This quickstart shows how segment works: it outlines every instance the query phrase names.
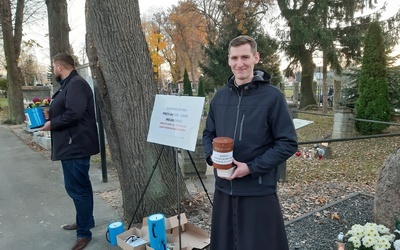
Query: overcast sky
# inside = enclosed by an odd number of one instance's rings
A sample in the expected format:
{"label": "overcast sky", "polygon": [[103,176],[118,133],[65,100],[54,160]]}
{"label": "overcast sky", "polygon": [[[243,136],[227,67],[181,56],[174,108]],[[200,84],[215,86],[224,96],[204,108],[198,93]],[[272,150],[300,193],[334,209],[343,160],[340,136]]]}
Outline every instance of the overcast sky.
{"label": "overcast sky", "polygon": [[145,13],[153,8],[165,8],[169,7],[173,5],[177,5],[178,1],[179,0],[139,0],[139,4],[140,10],[142,14],[147,14]]}
{"label": "overcast sky", "polygon": [[[82,56],[85,40],[85,35],[86,31],[85,28],[84,5],[84,0],[68,0],[69,24],[71,28],[70,37],[70,42],[73,47],[76,54],[81,58]],[[48,33],[47,21],[42,23],[40,28],[29,29],[23,30],[28,33],[30,37],[33,36],[42,47],[36,49],[38,59],[41,64],[48,65],[50,62],[48,44],[48,36],[45,35]],[[141,15],[147,15],[160,9],[165,9],[178,4],[179,0],[138,0],[140,9]],[[386,0],[388,5],[387,11],[390,17],[395,14],[399,7],[399,0]],[[380,4],[384,0],[379,0]],[[396,53],[400,53],[399,48]]]}

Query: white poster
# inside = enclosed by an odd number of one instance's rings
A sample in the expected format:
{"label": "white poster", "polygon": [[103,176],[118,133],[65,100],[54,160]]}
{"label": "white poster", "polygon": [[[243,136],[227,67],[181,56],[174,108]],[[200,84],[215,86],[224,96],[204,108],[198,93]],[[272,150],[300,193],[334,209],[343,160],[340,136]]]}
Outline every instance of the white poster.
{"label": "white poster", "polygon": [[156,95],[155,101],[151,118],[149,131],[147,141],[159,144],[166,145],[193,151],[195,150],[196,143],[199,129],[200,121],[204,105],[204,97],[183,96],[163,95]]}

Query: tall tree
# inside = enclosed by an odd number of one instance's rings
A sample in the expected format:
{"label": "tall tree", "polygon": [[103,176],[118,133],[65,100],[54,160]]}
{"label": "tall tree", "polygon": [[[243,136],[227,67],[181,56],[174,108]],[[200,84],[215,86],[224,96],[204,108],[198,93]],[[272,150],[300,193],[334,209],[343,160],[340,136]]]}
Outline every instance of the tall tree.
{"label": "tall tree", "polygon": [[[49,36],[50,54],[50,58],[59,53],[66,53],[73,54],[70,45],[69,39],[69,35],[70,29],[68,21],[68,6],[66,0],[46,0],[47,10],[48,16]],[[55,89],[59,87],[59,83],[56,82],[53,75],[52,82],[53,86]],[[51,68],[53,64],[50,62]]]}
{"label": "tall tree", "polygon": [[[294,1],[278,0],[278,5],[281,11],[281,15],[286,21],[289,30],[280,30],[278,34],[284,42],[282,43],[282,47],[290,58],[292,60],[291,65],[295,65],[300,64],[302,69],[301,84],[301,96],[300,107],[304,107],[310,104],[316,104],[312,84],[314,76],[315,64],[313,60],[313,53],[318,50],[324,52],[323,59],[324,74],[326,79],[326,69],[328,66],[340,72],[339,56],[343,56],[349,63],[353,59],[361,54],[362,48],[361,44],[362,38],[368,28],[368,24],[373,16],[380,14],[384,11],[383,7],[372,14],[355,18],[355,14],[362,11],[372,5],[372,0],[342,1],[330,1],[326,0],[316,1],[311,0],[299,1]],[[400,20],[399,13],[393,18],[385,22],[392,27],[392,31],[398,36],[399,27],[392,25]],[[335,49],[339,43],[342,49]]]}
{"label": "tall tree", "polygon": [[172,77],[172,82],[176,82],[182,78],[183,72],[183,68],[181,69],[180,65],[184,65],[183,61],[183,57],[178,53],[179,45],[175,45],[171,35],[173,34],[174,27],[171,24],[169,18],[169,11],[162,11],[153,14],[150,20],[146,20],[141,22],[149,23],[153,23],[159,27],[160,27],[160,32],[163,36],[163,40],[165,43],[166,47],[162,50],[160,52],[165,60],[168,64],[170,69],[170,73]]}
{"label": "tall tree", "polygon": [[40,68],[36,57],[32,52],[28,46],[27,48],[22,50],[19,65],[21,69],[23,77],[23,85],[29,86],[33,86],[35,82],[35,81],[39,81],[41,80],[40,75]]}
{"label": "tall tree", "polygon": [[7,67],[8,91],[7,90],[8,112],[8,122],[17,124],[22,123],[25,119],[23,103],[22,86],[22,75],[21,70],[18,65],[21,50],[22,34],[22,27],[24,15],[25,0],[18,0],[17,2],[14,19],[13,17],[10,0],[0,0],[0,17],[3,36],[3,41]]}
{"label": "tall tree", "polygon": [[121,186],[125,218],[131,219],[153,169],[157,167],[142,202],[142,207],[134,220],[139,221],[143,217],[155,212],[163,212],[167,214],[175,213],[177,203],[176,194],[177,186],[185,198],[189,196],[184,182],[176,182],[175,174],[181,175],[181,172],[175,173],[173,152],[172,148],[146,142],[154,99],[157,89],[154,81],[152,67],[147,45],[141,24],[138,0],[105,0],[101,1],[87,0],[87,45],[89,61],[96,88],[96,98],[99,104],[112,157],[112,163],[117,170]]}
{"label": "tall tree", "polygon": [[[23,76],[19,64],[21,51],[21,47],[23,35],[23,25],[33,22],[42,17],[41,9],[43,9],[43,2],[39,0],[16,0],[12,1],[8,0],[0,0],[0,18],[1,22],[3,46],[6,64],[8,84],[8,123],[22,123],[25,119],[23,103],[22,86],[22,82]],[[29,43],[33,41],[26,41]]]}
{"label": "tall tree", "polygon": [[168,19],[173,29],[169,29],[169,33],[177,49],[177,53],[183,58],[184,65],[178,65],[182,69],[188,69],[191,76],[192,82],[195,88],[197,88],[196,78],[197,80],[199,77],[199,62],[203,61],[202,45],[206,42],[206,24],[204,16],[197,11],[194,11],[195,8],[191,2],[181,2],[171,10]]}
{"label": "tall tree", "polygon": [[189,96],[193,96],[191,82],[190,82],[187,70],[185,68],[183,78],[183,82],[184,94]]}
{"label": "tall tree", "polygon": [[[387,79],[387,63],[382,30],[378,22],[372,22],[365,39],[365,48],[362,63],[361,75],[359,79],[358,89],[359,91],[359,97],[356,102],[355,106],[356,110],[356,118],[381,121],[386,122],[390,120],[391,113],[390,109],[388,88]],[[385,124],[356,121],[356,129],[363,134],[377,134],[390,125]]]}
{"label": "tall tree", "polygon": [[164,37],[161,33],[160,26],[153,22],[148,23],[146,22],[142,22],[143,31],[144,31],[149,50],[150,55],[153,67],[154,76],[157,82],[158,87],[161,87],[161,76],[160,72],[162,63],[164,63],[165,59],[161,54],[161,50],[165,49],[167,45],[165,41],[164,42]]}
{"label": "tall tree", "polygon": [[202,75],[199,79],[198,90],[198,96],[203,97],[205,97],[205,80],[203,76]]}

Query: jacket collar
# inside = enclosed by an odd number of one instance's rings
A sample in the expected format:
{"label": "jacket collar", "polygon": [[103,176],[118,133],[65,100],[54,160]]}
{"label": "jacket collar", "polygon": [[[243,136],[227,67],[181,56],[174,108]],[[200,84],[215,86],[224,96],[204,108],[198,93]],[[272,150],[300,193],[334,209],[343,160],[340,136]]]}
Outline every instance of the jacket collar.
{"label": "jacket collar", "polygon": [[74,69],[69,75],[69,76],[62,80],[60,82],[61,87],[59,88],[65,88],[68,83],[72,77],[75,77],[73,76],[78,75],[77,71]]}
{"label": "jacket collar", "polygon": [[236,76],[232,75],[228,78],[227,84],[230,88],[234,87],[239,89],[242,88],[245,90],[247,90],[253,88],[258,84],[270,84],[271,82],[271,75],[265,71],[261,70],[254,70],[253,73],[253,78],[251,82],[241,85],[237,87],[235,85],[235,77]]}
{"label": "jacket collar", "polygon": [[78,73],[76,70],[73,70],[70,74],[69,76],[64,79],[60,81],[60,85],[61,85],[59,89],[53,94],[52,98],[53,100],[55,96],[64,89],[65,89],[70,80],[75,76],[79,74]]}

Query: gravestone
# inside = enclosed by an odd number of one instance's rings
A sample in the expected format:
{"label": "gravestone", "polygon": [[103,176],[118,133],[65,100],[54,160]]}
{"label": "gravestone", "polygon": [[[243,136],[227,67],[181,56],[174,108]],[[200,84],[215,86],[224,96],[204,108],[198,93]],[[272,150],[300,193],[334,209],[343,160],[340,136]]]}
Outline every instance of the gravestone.
{"label": "gravestone", "polygon": [[353,121],[354,115],[352,111],[352,110],[345,108],[339,108],[335,113],[334,118],[334,122],[332,136],[333,139],[344,138],[349,138],[353,136],[354,124],[354,119]]}
{"label": "gravestone", "polygon": [[292,119],[297,118],[298,118],[298,108],[297,104],[291,103],[289,103],[288,106],[290,113]]}
{"label": "gravestone", "polygon": [[390,155],[385,161],[382,168],[380,169],[378,178],[376,186],[375,198],[374,203],[374,209],[375,223],[382,224],[394,231],[395,223],[396,219],[400,220],[400,147],[395,152]]}
{"label": "gravestone", "polygon": [[[190,152],[190,153],[201,178],[206,178],[207,165],[205,159],[203,146],[201,138],[199,138],[196,143],[195,152]],[[197,177],[197,173],[195,169],[187,151],[188,150],[183,150],[181,149],[179,157],[179,164],[181,168],[183,175],[184,178]]]}
{"label": "gravestone", "polygon": [[22,86],[22,88],[23,98],[29,101],[30,103],[35,98],[39,98],[42,100],[47,97],[50,97],[52,94],[52,86]]}

